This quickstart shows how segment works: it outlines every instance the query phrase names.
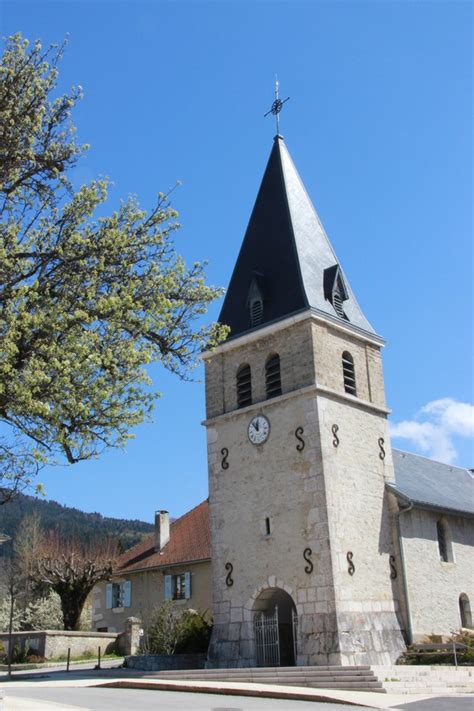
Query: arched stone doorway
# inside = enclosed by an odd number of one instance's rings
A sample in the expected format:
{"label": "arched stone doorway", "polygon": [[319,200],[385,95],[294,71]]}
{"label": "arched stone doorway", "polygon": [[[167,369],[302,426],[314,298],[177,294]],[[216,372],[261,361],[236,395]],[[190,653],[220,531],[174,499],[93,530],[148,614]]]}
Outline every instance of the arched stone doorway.
{"label": "arched stone doorway", "polygon": [[297,617],[295,604],[291,596],[281,588],[270,588],[263,591],[255,601],[253,608],[257,666],[295,666],[297,657]]}

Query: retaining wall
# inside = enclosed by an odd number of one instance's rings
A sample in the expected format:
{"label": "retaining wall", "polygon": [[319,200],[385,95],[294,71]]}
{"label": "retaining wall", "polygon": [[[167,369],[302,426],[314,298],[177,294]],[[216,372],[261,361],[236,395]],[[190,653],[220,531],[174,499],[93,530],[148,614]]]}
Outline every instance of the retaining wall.
{"label": "retaining wall", "polygon": [[[71,648],[71,657],[77,657],[87,653],[97,654],[99,647],[103,655],[114,650],[118,635],[114,633],[100,633],[73,631],[44,630],[44,631],[13,632],[12,637],[13,648],[18,645],[22,652],[31,650],[31,653],[49,659],[67,655],[68,648]],[[0,632],[0,643],[8,654],[9,648],[9,634]]]}
{"label": "retaining wall", "polygon": [[153,654],[151,655],[137,655],[125,657],[125,665],[129,668],[145,671],[161,671],[180,670],[203,669],[207,658],[207,654],[177,654],[171,655]]}

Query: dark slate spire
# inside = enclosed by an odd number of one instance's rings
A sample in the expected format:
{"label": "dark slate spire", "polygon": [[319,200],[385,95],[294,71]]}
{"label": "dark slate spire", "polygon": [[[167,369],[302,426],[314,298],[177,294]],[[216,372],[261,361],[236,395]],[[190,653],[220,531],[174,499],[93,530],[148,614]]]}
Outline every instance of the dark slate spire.
{"label": "dark slate spire", "polygon": [[282,137],[277,134],[274,143],[218,321],[231,326],[230,338],[306,310],[310,310],[346,323],[373,334],[373,329],[362,313],[289,154]]}

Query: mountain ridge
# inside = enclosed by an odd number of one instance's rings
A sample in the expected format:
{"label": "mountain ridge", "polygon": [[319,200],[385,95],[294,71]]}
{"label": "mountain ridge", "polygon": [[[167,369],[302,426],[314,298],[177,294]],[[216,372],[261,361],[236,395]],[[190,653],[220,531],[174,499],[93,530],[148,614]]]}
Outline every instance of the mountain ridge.
{"label": "mountain ridge", "polygon": [[[37,497],[23,494],[18,494],[12,501],[0,506],[0,532],[14,538],[25,516],[37,513],[40,517],[43,527],[47,530],[56,530],[65,536],[78,538],[85,543],[91,541],[98,536],[109,537],[117,537],[123,550],[130,548],[154,530],[154,525],[137,519],[126,519],[104,516],[98,512],[85,512],[73,507],[66,506],[52,500],[43,500]],[[1,551],[9,546],[0,547]]]}

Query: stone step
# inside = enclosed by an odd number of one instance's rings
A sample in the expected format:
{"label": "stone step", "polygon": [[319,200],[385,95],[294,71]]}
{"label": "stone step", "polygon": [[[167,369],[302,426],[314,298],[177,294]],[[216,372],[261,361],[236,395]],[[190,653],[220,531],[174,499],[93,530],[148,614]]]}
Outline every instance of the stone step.
{"label": "stone step", "polygon": [[336,668],[330,672],[313,671],[308,673],[308,668],[299,668],[291,667],[284,670],[278,667],[275,671],[267,669],[252,669],[251,671],[242,669],[234,670],[222,670],[218,672],[209,670],[203,670],[204,674],[197,671],[191,672],[187,671],[179,672],[157,672],[153,674],[153,678],[168,679],[175,679],[178,675],[181,680],[192,680],[251,683],[270,684],[294,686],[302,686],[314,688],[341,689],[346,689],[384,692],[382,683],[372,674],[364,670],[359,670],[354,673],[351,669]]}
{"label": "stone step", "polygon": [[[330,679],[319,682],[309,681],[303,685],[315,688],[349,688],[358,689],[363,687],[366,688],[382,688],[382,684],[376,680],[372,679],[362,680],[357,681],[351,680],[328,680]],[[301,685],[301,681],[276,679],[272,678],[264,679],[258,681],[262,683],[281,685]]]}
{"label": "stone step", "polygon": [[172,676],[180,676],[184,673],[189,674],[199,674],[207,676],[214,674],[224,674],[228,676],[245,673],[248,674],[276,673],[280,674],[288,672],[305,675],[309,673],[347,673],[351,674],[364,673],[372,673],[371,669],[369,665],[361,665],[357,666],[330,666],[280,667],[248,667],[218,668],[195,670],[184,670],[186,671],[172,670],[165,672]]}
{"label": "stone step", "polygon": [[386,667],[382,666],[374,666],[373,671],[381,682],[386,692],[398,694],[429,694],[448,695],[456,693],[474,693],[474,667],[459,667],[461,668],[437,666],[415,666],[411,667],[397,666]]}
{"label": "stone step", "polygon": [[[205,678],[209,681],[234,681],[270,683],[283,683],[308,684],[313,683],[321,685],[325,683],[342,683],[379,682],[376,677],[369,675],[355,677],[353,676],[328,676],[318,677],[314,676],[270,675],[254,676],[242,675],[238,677],[216,676]],[[201,677],[183,675],[180,679],[191,680],[206,680]],[[172,679],[164,673],[158,676],[162,679]]]}
{"label": "stone step", "polygon": [[277,672],[248,673],[244,670],[237,673],[217,672],[210,674],[203,674],[198,671],[191,672],[186,670],[181,671],[183,672],[173,673],[166,671],[158,671],[154,673],[171,679],[175,677],[193,679],[235,679],[252,678],[259,679],[265,677],[279,678],[310,679],[321,679],[328,678],[336,680],[339,678],[344,679],[376,679],[375,675],[363,671],[352,673],[346,671],[336,672],[311,672],[307,673]]}

